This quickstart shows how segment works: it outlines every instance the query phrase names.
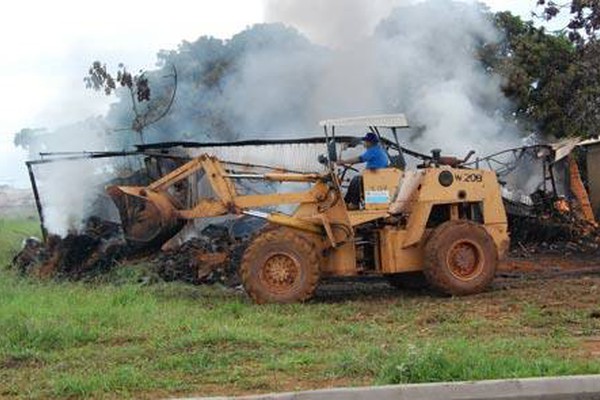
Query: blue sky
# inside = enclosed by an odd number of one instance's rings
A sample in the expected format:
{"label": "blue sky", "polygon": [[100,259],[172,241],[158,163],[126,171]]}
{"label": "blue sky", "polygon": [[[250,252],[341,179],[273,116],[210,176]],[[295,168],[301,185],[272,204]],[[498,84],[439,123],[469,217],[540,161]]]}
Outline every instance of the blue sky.
{"label": "blue sky", "polygon": [[[250,25],[265,20],[265,0],[172,0],[168,2],[105,0],[100,3],[108,11],[98,12],[91,11],[89,2],[70,0],[19,0],[5,3],[0,18],[0,47],[4,53],[0,67],[0,184],[28,185],[24,165],[25,153],[13,147],[12,138],[14,133],[24,127],[55,127],[74,122],[86,116],[102,114],[106,109],[109,100],[101,94],[84,90],[82,76],[91,62],[96,59],[104,60],[112,66],[124,60],[129,65],[141,68],[152,68],[158,50],[175,48],[183,40],[194,40],[203,34],[226,38]],[[487,4],[494,10],[508,9],[528,19],[536,0],[486,0]]]}

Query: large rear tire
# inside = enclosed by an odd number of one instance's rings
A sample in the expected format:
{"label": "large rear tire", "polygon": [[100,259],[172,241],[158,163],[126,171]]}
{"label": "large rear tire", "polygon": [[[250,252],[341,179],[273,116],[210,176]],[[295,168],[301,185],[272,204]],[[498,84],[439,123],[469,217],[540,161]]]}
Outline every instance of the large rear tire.
{"label": "large rear tire", "polygon": [[291,303],[304,301],[312,297],[319,281],[319,254],[318,247],[306,237],[289,229],[274,229],[261,233],[253,240],[244,253],[240,269],[240,274],[244,288],[251,298],[257,303]]}
{"label": "large rear tire", "polygon": [[498,262],[498,253],[494,241],[481,225],[468,221],[449,221],[436,228],[431,235],[425,246],[424,274],[428,281],[434,288],[447,294],[460,296],[480,293],[489,285],[494,278]]}

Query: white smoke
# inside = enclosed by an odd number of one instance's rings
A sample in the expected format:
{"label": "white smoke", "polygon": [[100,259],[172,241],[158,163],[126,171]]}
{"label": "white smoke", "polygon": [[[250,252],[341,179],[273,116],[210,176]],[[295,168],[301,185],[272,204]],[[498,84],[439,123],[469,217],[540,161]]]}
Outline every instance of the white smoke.
{"label": "white smoke", "polygon": [[377,24],[397,6],[414,4],[418,1],[402,0],[313,0],[267,0],[265,16],[267,22],[282,22],[294,26],[315,42],[329,47],[347,49],[351,47],[372,34]]}
{"label": "white smoke", "polygon": [[[510,105],[501,92],[501,78],[486,70],[476,55],[482,45],[496,43],[502,39],[482,5],[448,0],[430,0],[423,2],[399,0],[271,0],[267,3],[266,17],[269,22],[280,22],[293,28],[273,24],[257,25],[224,42],[202,39],[192,44],[185,44],[165,62],[182,60],[179,66],[182,78],[174,108],[169,116],[151,128],[160,133],[159,140],[178,140],[185,131],[198,135],[190,139],[229,140],[235,138],[263,138],[267,135],[312,136],[321,134],[316,122],[325,118],[372,114],[405,112],[414,128],[403,135],[402,142],[423,152],[442,147],[445,154],[463,155],[472,149],[482,155],[520,144],[518,128],[510,119]],[[48,182],[59,182],[55,200],[57,218],[47,218],[61,231],[86,214],[85,184],[90,171],[78,169],[62,172],[48,178]],[[93,143],[59,142],[60,148],[100,150],[103,139]],[[112,107],[113,116],[131,118],[130,104],[122,101]],[[218,73],[205,84],[201,76],[212,64],[225,65],[222,76]],[[298,35],[293,29],[297,29],[306,36]]]}
{"label": "white smoke", "polygon": [[[294,26],[311,38],[331,48],[324,55],[288,53],[266,54],[259,52],[248,54],[240,76],[236,77],[236,92],[247,93],[241,98],[239,109],[245,107],[245,114],[266,122],[274,132],[292,125],[313,132],[319,119],[335,116],[403,112],[407,114],[412,125],[419,128],[419,135],[413,135],[412,145],[424,151],[440,146],[447,153],[462,154],[473,148],[481,155],[519,143],[518,130],[514,123],[505,119],[510,105],[501,92],[501,78],[486,71],[477,56],[477,50],[484,44],[497,43],[501,38],[482,5],[448,0],[411,1],[347,0],[273,0],[267,2],[267,19]],[[280,122],[272,113],[283,105],[298,101],[298,97],[304,101],[298,108],[297,118]],[[270,82],[268,98],[262,103],[258,82]],[[252,124],[246,129],[256,131],[260,128]],[[255,100],[250,108],[248,98],[253,96]]]}
{"label": "white smoke", "polygon": [[90,200],[89,195],[93,194],[88,190],[93,172],[86,163],[50,163],[39,169],[37,176],[39,188],[43,195],[41,199],[43,210],[44,223],[51,233],[64,236],[71,230],[80,230],[83,225],[83,217],[86,213]]}
{"label": "white smoke", "polygon": [[[50,233],[64,236],[73,231],[80,231],[84,226],[86,220],[98,199],[104,196],[104,184],[118,175],[119,171],[113,160],[103,159],[80,159],[39,164],[32,166],[38,188],[43,212],[44,224]],[[108,150],[109,143],[108,128],[102,118],[89,118],[80,122],[58,128],[51,133],[44,130],[39,131],[29,144],[30,159],[40,159],[40,153],[53,152],[73,152],[73,155],[86,151],[99,151]]]}

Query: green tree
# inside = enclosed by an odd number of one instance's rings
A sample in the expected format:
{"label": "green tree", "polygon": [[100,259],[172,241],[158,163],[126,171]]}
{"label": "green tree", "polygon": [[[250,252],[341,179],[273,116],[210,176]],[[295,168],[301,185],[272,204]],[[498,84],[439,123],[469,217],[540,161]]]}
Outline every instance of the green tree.
{"label": "green tree", "polygon": [[599,42],[591,39],[582,45],[572,39],[565,33],[549,33],[542,27],[536,27],[532,21],[527,22],[509,12],[499,12],[493,16],[495,24],[504,37],[500,43],[484,47],[481,52],[483,63],[491,70],[504,78],[502,89],[505,94],[514,104],[514,117],[529,130],[536,131],[546,136],[558,138],[570,136],[590,136],[600,134],[600,55]]}
{"label": "green tree", "polygon": [[25,128],[14,134],[13,142],[16,147],[20,147],[30,153],[34,153],[38,151],[38,149],[42,148],[43,146],[39,139],[41,136],[48,133],[45,129],[37,129]]}
{"label": "green tree", "polygon": [[530,129],[548,135],[559,137],[572,134],[571,122],[565,111],[570,101],[570,91],[566,89],[572,84],[573,64],[576,59],[575,48],[565,36],[548,34],[543,28],[536,28],[531,21],[527,22],[509,12],[500,12],[494,15],[495,26],[504,34],[504,39],[499,43],[483,49],[482,58],[488,68],[504,77],[502,88],[504,93],[514,104],[513,112],[516,119]]}
{"label": "green tree", "polygon": [[131,74],[123,64],[119,64],[116,74],[112,74],[108,71],[107,66],[99,61],[94,61],[90,67],[84,81],[87,88],[103,92],[108,96],[116,92],[118,86],[127,90],[130,95],[131,106],[134,116],[130,126],[116,130],[130,130],[138,134],[141,142],[144,143],[144,129],[148,126],[157,122],[169,112],[175,98],[177,87],[177,71],[172,64],[171,68],[171,74],[161,77],[172,79],[173,83],[169,90],[161,86],[156,78],[155,82],[160,88],[159,93],[165,96],[155,96],[151,99],[151,91],[150,76],[157,78],[156,71],[149,73],[140,70],[138,74]]}
{"label": "green tree", "polygon": [[569,40],[582,46],[589,41],[594,41],[598,39],[598,32],[600,32],[600,0],[576,0],[568,1],[538,0],[538,6],[543,8],[542,17],[549,21],[553,19],[561,13],[569,12],[569,21],[565,29],[568,33]]}
{"label": "green tree", "polygon": [[564,108],[564,114],[570,121],[570,134],[588,136],[600,134],[600,43],[599,39],[600,31],[600,0],[576,0],[561,2],[549,0],[538,0],[538,5],[543,8],[543,17],[548,21],[563,13],[569,13],[569,21],[565,29],[568,39],[576,46],[575,59],[570,66],[562,88],[567,92],[568,102]]}

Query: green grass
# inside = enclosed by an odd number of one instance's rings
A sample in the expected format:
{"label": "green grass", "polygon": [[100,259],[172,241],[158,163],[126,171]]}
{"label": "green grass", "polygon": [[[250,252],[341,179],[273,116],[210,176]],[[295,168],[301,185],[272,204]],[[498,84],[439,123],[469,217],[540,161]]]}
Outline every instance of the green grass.
{"label": "green grass", "polygon": [[39,236],[39,222],[34,219],[6,219],[0,218],[0,266],[6,266],[11,260],[14,255],[20,248],[23,239],[29,236]]}
{"label": "green grass", "polygon": [[[597,291],[600,279],[592,278],[582,287],[577,308],[568,304],[573,292],[553,294],[546,288],[539,288],[539,292],[522,291],[489,293],[467,299],[438,298],[424,295],[402,294],[335,302],[315,301],[307,304],[255,306],[243,294],[214,287],[196,287],[180,284],[140,285],[133,267],[125,267],[114,274],[117,283],[71,283],[26,279],[4,269],[0,276],[0,397],[56,398],[69,397],[162,397],[188,394],[205,395],[249,393],[337,386],[600,373],[600,360],[589,356],[581,345],[586,337],[600,335],[600,322],[588,316],[597,306]],[[33,221],[0,221],[0,260],[4,266],[11,258],[23,237],[35,233],[37,227]],[[547,307],[547,297],[566,306]]]}

